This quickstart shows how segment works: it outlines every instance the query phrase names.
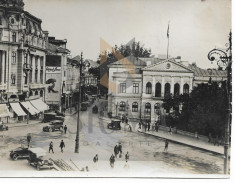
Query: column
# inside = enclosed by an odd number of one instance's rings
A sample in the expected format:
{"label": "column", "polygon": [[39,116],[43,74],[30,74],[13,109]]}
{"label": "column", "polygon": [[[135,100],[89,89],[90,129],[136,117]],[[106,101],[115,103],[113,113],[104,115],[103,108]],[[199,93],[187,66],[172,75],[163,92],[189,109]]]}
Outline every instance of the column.
{"label": "column", "polygon": [[174,94],[174,86],[175,82],[174,81],[174,77],[171,77],[171,85],[170,92],[173,96]]}
{"label": "column", "polygon": [[1,56],[2,63],[1,76],[1,82],[0,80],[1,84],[4,84],[5,77],[4,76],[5,66],[5,62],[4,51],[1,51],[2,55]]}
{"label": "column", "polygon": [[192,83],[193,77],[190,77],[189,80],[190,80],[189,83],[189,93],[191,93],[193,86],[193,81]]}
{"label": "column", "polygon": [[161,96],[164,97],[165,89],[165,79],[162,75],[162,80],[161,85],[162,89],[161,92]]}
{"label": "column", "polygon": [[37,83],[40,83],[40,65],[41,67],[40,63],[41,65],[40,61],[40,57],[38,57],[38,71],[37,75],[38,73],[38,78]]}
{"label": "column", "polygon": [[32,83],[35,83],[35,57],[33,54],[32,59]]}
{"label": "column", "polygon": [[154,80],[156,80],[154,76],[153,76],[152,89],[152,96],[155,97],[155,89],[156,81]]}
{"label": "column", "polygon": [[181,78],[180,83],[180,94],[183,94],[183,85],[184,85],[183,81],[183,77],[181,76],[180,80]]}

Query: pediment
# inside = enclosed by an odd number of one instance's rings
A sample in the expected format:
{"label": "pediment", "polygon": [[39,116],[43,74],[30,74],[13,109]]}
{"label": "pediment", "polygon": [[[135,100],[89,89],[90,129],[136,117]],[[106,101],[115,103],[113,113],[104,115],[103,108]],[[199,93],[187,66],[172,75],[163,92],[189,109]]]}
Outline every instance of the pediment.
{"label": "pediment", "polygon": [[177,62],[170,60],[164,60],[166,61],[159,62],[155,64],[147,66],[148,67],[143,68],[144,71],[158,71],[175,72],[193,72],[192,70],[185,66]]}

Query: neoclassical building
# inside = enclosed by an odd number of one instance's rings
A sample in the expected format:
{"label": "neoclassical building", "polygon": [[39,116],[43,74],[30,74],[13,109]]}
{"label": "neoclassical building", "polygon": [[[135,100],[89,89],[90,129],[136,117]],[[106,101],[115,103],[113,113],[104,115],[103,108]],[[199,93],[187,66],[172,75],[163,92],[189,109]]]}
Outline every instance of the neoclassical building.
{"label": "neoclassical building", "polygon": [[165,114],[166,111],[162,108],[163,98],[170,95],[178,95],[186,93],[188,94],[192,91],[193,87],[200,83],[208,83],[210,76],[215,81],[220,81],[224,78],[226,78],[226,72],[217,70],[208,69],[208,70],[197,67],[195,63],[191,64],[185,61],[181,61],[180,57],[167,59],[151,58],[135,58],[134,56],[130,56],[115,62],[109,65],[109,81],[108,104],[108,111],[112,113],[113,116],[126,115],[130,118],[137,119],[142,119],[148,121],[154,122],[157,117],[161,114]]}

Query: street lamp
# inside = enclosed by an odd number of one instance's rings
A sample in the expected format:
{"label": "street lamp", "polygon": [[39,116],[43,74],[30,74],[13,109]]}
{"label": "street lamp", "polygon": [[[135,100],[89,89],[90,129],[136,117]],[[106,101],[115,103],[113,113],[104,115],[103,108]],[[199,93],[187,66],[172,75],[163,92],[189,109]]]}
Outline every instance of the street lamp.
{"label": "street lamp", "polygon": [[26,109],[28,110],[27,117],[27,124],[29,124],[29,108]]}
{"label": "street lamp", "polygon": [[228,150],[230,142],[230,136],[231,112],[231,98],[232,94],[231,81],[231,77],[232,55],[232,34],[230,30],[229,37],[229,42],[227,45],[226,43],[227,49],[224,50],[220,49],[216,49],[216,48],[212,50],[208,53],[208,59],[212,62],[217,62],[217,65],[220,67],[225,67],[227,71],[227,80],[225,89],[226,91],[226,112],[225,133],[224,155],[224,174],[228,174]]}

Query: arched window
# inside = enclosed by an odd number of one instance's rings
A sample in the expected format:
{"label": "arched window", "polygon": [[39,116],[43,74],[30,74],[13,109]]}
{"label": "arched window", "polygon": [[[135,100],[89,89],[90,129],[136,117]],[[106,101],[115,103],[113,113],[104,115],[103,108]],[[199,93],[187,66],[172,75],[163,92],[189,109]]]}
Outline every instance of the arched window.
{"label": "arched window", "polygon": [[174,86],[174,96],[179,96],[180,86],[177,82]]}
{"label": "arched window", "polygon": [[132,105],[132,112],[138,112],[138,103],[137,102],[133,102]]}
{"label": "arched window", "polygon": [[36,95],[38,95],[38,91],[36,89],[35,94]]}
{"label": "arched window", "polygon": [[183,89],[183,94],[189,94],[189,85],[188,84],[184,84]]}
{"label": "arched window", "polygon": [[43,97],[43,90],[41,90],[40,93],[40,97]]}
{"label": "arched window", "polygon": [[169,97],[170,95],[170,87],[171,87],[169,83],[166,83],[165,86],[165,97]]}
{"label": "arched window", "polygon": [[146,103],[145,106],[145,112],[147,113],[151,113],[151,104],[150,103]]}
{"label": "arched window", "polygon": [[159,113],[160,107],[161,106],[160,103],[156,103],[154,106],[154,111],[155,113]]}
{"label": "arched window", "polygon": [[161,97],[161,84],[159,83],[157,83],[155,87],[155,97]]}
{"label": "arched window", "polygon": [[121,111],[125,111],[126,104],[124,103],[126,102],[121,101],[120,104],[119,110]]}
{"label": "arched window", "polygon": [[149,81],[146,85],[146,94],[151,94],[152,92],[152,85]]}

